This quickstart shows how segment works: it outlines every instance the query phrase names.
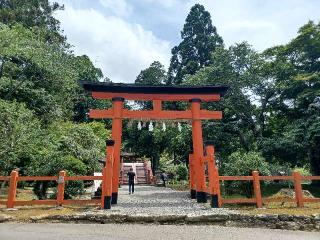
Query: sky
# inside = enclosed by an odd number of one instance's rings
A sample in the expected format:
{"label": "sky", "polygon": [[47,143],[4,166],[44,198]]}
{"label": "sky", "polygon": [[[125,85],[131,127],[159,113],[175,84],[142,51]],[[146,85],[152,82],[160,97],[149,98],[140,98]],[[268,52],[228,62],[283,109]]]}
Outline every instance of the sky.
{"label": "sky", "polygon": [[154,61],[159,61],[167,67],[170,65],[171,49],[181,41],[180,34],[187,15],[193,5],[199,2],[210,12],[213,24],[217,27],[217,32],[223,38],[226,47],[246,40],[257,52],[276,45],[287,43],[296,36],[298,29],[310,20],[318,22],[320,18],[320,0],[185,0],[52,0],[64,5],[65,9],[55,13],[55,17],[61,22],[61,26],[76,55],[88,55],[96,67],[101,68],[105,77],[109,78],[114,82],[133,82],[140,71],[146,68]]}

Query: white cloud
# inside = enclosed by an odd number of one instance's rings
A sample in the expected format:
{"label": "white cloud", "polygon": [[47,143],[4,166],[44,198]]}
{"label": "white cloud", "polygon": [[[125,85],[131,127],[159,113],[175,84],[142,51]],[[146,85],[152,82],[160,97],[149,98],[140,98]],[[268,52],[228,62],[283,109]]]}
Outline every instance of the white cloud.
{"label": "white cloud", "polygon": [[120,16],[128,16],[131,14],[132,10],[132,6],[125,0],[99,0],[102,5],[106,8],[112,11],[115,15]]}
{"label": "white cloud", "polygon": [[164,7],[168,8],[177,6],[177,5],[179,2],[182,3],[182,1],[176,0],[141,0],[139,1],[143,1],[147,3],[148,4],[158,4]]}
{"label": "white cloud", "polygon": [[242,41],[247,41],[251,44],[258,50],[263,50],[269,47],[280,44],[285,44],[295,37],[299,28],[306,23],[310,18],[319,22],[319,13],[320,1],[316,0],[270,0],[266,1],[256,0],[225,0],[221,1],[215,0],[199,0],[211,14],[213,21],[217,28],[219,33],[224,39],[227,46]]}
{"label": "white cloud", "polygon": [[89,56],[96,66],[101,68],[104,74],[110,78],[115,82],[133,82],[141,70],[149,66],[151,62],[158,60],[167,66],[169,61],[170,53],[170,47],[168,42],[155,37],[151,31],[146,31],[140,24],[131,24],[116,16],[106,16],[93,9],[76,9],[69,5],[65,5],[65,10],[58,12],[56,16],[60,21],[68,40],[74,47],[75,53],[80,55],[85,54]]}

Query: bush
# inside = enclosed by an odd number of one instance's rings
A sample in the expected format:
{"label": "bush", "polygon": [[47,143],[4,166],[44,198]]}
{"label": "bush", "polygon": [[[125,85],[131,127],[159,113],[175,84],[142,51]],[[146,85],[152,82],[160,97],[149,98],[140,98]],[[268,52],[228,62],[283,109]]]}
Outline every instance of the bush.
{"label": "bush", "polygon": [[295,171],[299,172],[302,176],[311,176],[310,170],[305,166],[303,167],[296,167],[293,169],[293,173]]}
{"label": "bush", "polygon": [[[252,175],[252,171],[256,170],[259,171],[260,175],[270,175],[270,166],[261,155],[260,153],[256,152],[249,152],[245,153],[241,152],[234,152],[228,157],[228,162],[224,164],[224,174],[234,176],[248,176]],[[231,181],[225,183],[225,186],[230,188],[234,191],[244,195],[248,197],[252,197],[253,193],[252,181]]]}
{"label": "bush", "polygon": [[178,164],[180,165],[176,165],[176,171],[175,173],[177,180],[187,180],[188,176],[188,171],[187,167],[183,164]]}

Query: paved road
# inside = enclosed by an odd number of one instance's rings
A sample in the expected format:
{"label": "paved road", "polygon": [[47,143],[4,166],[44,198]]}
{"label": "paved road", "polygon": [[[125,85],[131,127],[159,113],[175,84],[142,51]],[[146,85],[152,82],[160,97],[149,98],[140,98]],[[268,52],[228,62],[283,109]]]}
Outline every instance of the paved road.
{"label": "paved road", "polygon": [[293,231],[261,229],[223,227],[213,226],[205,226],[183,225],[178,226],[172,225],[127,225],[107,224],[105,225],[87,224],[19,224],[2,223],[0,226],[0,240],[69,240],[73,239],[78,240],[103,240],[107,239],[118,240],[157,240],[168,240],[172,239],[176,240],[189,239],[228,240],[304,240],[320,240],[320,233]]}

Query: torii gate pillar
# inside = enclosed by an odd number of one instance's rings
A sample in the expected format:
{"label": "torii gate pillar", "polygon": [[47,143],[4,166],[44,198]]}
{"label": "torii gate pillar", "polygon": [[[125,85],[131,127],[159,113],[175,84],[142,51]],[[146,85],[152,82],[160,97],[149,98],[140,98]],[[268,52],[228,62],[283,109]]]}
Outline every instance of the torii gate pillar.
{"label": "torii gate pillar", "polygon": [[196,196],[197,202],[202,203],[203,203],[207,202],[206,193],[206,188],[205,190],[206,184],[205,177],[204,166],[202,162],[203,150],[202,124],[201,121],[200,114],[200,110],[201,100],[199,99],[191,99],[190,102],[191,102],[192,122],[192,129],[193,151],[193,155],[194,167],[196,175]]}
{"label": "torii gate pillar", "polygon": [[113,104],[113,111],[114,117],[112,121],[112,138],[115,142],[114,147],[114,156],[113,173],[112,190],[112,194],[111,203],[113,204],[117,204],[118,196],[119,177],[120,163],[121,142],[122,138],[122,115],[124,98],[118,97],[114,97],[116,98],[112,98]]}

